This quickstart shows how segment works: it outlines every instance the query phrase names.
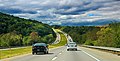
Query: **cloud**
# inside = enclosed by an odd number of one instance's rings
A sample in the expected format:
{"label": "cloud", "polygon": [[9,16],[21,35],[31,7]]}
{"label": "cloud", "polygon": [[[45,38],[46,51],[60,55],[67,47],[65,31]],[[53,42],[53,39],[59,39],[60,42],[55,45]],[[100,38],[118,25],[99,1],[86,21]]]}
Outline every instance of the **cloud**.
{"label": "cloud", "polygon": [[94,26],[105,25],[109,23],[120,22],[120,19],[98,19],[100,20],[89,22],[90,21],[80,22],[74,22],[76,23],[72,22],[65,22],[60,25],[69,26],[67,25],[72,26],[70,25],[75,26]]}
{"label": "cloud", "polygon": [[0,11],[3,12],[9,13],[12,14],[17,13],[15,14],[20,13],[18,14],[22,13],[26,13],[35,14],[38,12],[30,10],[25,10],[14,8],[2,8],[0,7],[1,10]]}
{"label": "cloud", "polygon": [[0,12],[4,12],[9,13],[13,15],[18,16],[24,18],[28,18],[37,20],[42,22],[45,23],[52,25],[56,24],[61,25],[98,25],[96,24],[100,25],[104,24],[111,23],[111,21],[115,21],[115,20],[119,22],[120,16],[119,18],[120,14],[120,0],[0,0]]}

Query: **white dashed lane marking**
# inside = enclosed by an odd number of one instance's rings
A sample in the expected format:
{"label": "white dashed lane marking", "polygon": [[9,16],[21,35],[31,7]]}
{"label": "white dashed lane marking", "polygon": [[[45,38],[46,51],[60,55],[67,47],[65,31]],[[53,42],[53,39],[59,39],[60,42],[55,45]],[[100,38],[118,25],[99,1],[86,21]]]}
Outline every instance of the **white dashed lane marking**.
{"label": "white dashed lane marking", "polygon": [[51,60],[53,61],[57,59],[57,57],[55,57]]}

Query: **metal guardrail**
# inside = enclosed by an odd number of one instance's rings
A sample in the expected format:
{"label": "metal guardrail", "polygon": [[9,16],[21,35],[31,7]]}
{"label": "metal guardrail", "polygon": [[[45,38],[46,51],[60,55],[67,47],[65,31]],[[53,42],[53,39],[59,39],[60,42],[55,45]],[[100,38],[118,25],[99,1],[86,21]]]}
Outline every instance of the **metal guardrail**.
{"label": "metal guardrail", "polygon": [[120,52],[120,48],[116,48],[108,47],[104,47],[92,46],[86,46],[92,48],[103,49],[107,50],[116,51]]}
{"label": "metal guardrail", "polygon": [[92,46],[84,45],[84,47],[97,49],[109,51],[111,51],[116,54],[120,55],[120,48],[107,47],[96,46]]}
{"label": "metal guardrail", "polygon": [[0,49],[1,50],[6,50],[15,49],[26,48],[30,46],[22,46],[20,47],[16,47],[4,48]]}

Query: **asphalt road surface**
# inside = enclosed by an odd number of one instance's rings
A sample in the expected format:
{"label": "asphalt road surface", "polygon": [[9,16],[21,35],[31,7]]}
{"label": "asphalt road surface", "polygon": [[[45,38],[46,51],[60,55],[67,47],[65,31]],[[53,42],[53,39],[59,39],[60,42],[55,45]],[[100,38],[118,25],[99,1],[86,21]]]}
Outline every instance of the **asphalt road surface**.
{"label": "asphalt road surface", "polygon": [[56,34],[57,38],[56,36],[56,40],[51,44],[58,44],[60,41],[60,35],[54,28],[53,30]]}
{"label": "asphalt road surface", "polygon": [[66,51],[66,47],[64,47],[66,46],[62,47],[50,50],[49,54],[44,54],[40,53],[39,55],[32,55],[32,54],[17,58],[12,59],[8,61],[98,61],[96,59],[88,55],[81,50],[79,48],[78,51]]}
{"label": "asphalt road surface", "polygon": [[66,50],[66,46],[62,46],[64,47],[54,48],[56,49],[51,49],[49,52],[49,54],[43,54],[41,53],[37,55],[33,55],[31,54],[15,58],[10,59],[8,60],[4,60],[7,61],[120,61],[120,56],[118,56],[114,54],[106,52],[101,51],[88,48],[80,47],[78,47],[78,51],[68,51]]}

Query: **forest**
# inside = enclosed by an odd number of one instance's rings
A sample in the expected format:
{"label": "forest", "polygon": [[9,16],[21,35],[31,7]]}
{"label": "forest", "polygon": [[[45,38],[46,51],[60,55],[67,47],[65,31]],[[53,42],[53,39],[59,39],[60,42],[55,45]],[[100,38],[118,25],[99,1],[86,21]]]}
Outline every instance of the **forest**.
{"label": "forest", "polygon": [[59,26],[54,26],[54,28],[58,28],[69,34],[73,39],[73,40],[79,44],[89,45],[96,46],[101,46],[112,47],[116,47],[120,48],[120,23],[114,23],[110,24],[101,26],[61,26],[63,27]]}
{"label": "forest", "polygon": [[28,46],[33,44],[37,42],[42,42],[49,43],[49,44],[53,42],[55,40],[56,36],[53,30],[52,31],[52,27],[46,24],[44,24],[41,22],[39,22],[35,20],[26,19],[22,18],[16,17],[15,16],[3,13],[0,12],[0,47],[7,47],[22,46]]}
{"label": "forest", "polygon": [[0,47],[6,47],[23,46],[28,46],[33,44],[37,42],[44,42],[48,44],[52,43],[55,40],[56,36],[56,35],[52,29],[52,27],[55,28],[61,29],[63,31],[69,34],[73,39],[73,40],[79,44],[83,44],[87,45],[98,46],[115,47],[119,47],[120,49],[120,23],[114,23],[106,25],[100,26],[61,26],[55,25],[51,26],[46,24],[44,24],[41,22],[39,22],[35,20],[27,19],[16,17],[12,15],[6,14],[0,12]]}

